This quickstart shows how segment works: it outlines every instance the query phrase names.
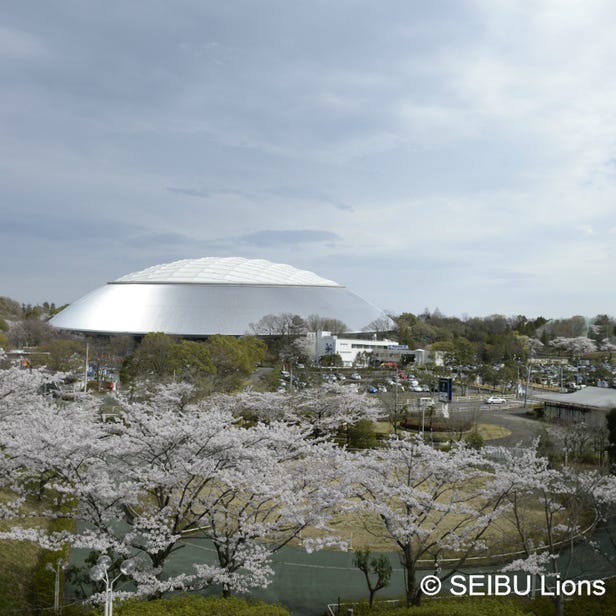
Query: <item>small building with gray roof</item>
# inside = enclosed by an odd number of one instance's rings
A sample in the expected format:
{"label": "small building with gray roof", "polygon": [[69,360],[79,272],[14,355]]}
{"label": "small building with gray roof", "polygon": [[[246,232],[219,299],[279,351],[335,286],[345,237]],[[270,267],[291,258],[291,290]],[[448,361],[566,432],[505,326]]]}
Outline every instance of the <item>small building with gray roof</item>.
{"label": "small building with gray roof", "polygon": [[572,393],[549,393],[536,395],[535,398],[542,402],[544,406],[544,417],[552,421],[566,423],[581,423],[594,424],[603,423],[606,413],[616,407],[616,389],[595,387],[586,387]]}

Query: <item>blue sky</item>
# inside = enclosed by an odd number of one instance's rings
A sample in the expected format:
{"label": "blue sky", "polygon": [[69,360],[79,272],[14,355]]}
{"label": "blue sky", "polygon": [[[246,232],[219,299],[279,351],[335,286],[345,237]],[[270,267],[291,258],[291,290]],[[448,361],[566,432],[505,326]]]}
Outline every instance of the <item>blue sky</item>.
{"label": "blue sky", "polygon": [[438,309],[449,315],[519,314],[552,316],[615,314],[616,170],[616,5],[608,0],[466,1],[268,0],[71,1],[39,2],[4,3],[0,31],[0,185],[2,189],[0,240],[2,271],[0,294],[25,302],[70,302],[108,281],[158,263],[207,256],[240,256],[288,263],[342,283],[372,303],[395,313]]}

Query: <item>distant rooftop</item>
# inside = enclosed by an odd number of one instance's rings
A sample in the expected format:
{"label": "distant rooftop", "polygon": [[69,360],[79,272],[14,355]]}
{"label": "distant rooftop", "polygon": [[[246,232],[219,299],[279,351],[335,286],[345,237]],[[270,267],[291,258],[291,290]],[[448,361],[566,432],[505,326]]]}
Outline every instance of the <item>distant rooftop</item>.
{"label": "distant rooftop", "polygon": [[565,393],[561,394],[555,393],[535,395],[537,399],[547,402],[579,406],[599,408],[605,409],[616,408],[616,389],[595,387],[587,387],[572,393]]}

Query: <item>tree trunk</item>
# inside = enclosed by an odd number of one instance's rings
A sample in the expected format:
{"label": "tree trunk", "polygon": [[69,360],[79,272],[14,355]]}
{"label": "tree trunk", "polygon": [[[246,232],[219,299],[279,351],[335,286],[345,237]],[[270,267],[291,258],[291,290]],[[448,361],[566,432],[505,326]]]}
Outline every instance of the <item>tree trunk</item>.
{"label": "tree trunk", "polygon": [[374,600],[375,590],[371,588],[369,588],[369,608],[372,609],[373,607]]}
{"label": "tree trunk", "polygon": [[405,577],[405,594],[407,607],[413,606],[417,606],[420,604],[421,596],[420,589],[417,583],[416,574],[416,564],[413,558],[412,546],[408,542],[404,547],[401,559],[401,563],[404,569]]}
{"label": "tree trunk", "polygon": [[555,615],[558,616],[564,616],[564,597],[561,595],[559,595],[554,598],[555,608]]}

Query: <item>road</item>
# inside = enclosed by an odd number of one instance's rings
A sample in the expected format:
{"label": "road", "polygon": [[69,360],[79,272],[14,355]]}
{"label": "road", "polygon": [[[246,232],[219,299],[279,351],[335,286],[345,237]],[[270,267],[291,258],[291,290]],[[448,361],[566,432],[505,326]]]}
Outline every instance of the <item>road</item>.
{"label": "road", "polygon": [[511,432],[508,436],[490,441],[491,445],[513,446],[520,445],[528,446],[538,437],[545,427],[545,425],[527,414],[525,409],[520,402],[501,406],[499,405],[482,405],[479,410],[478,419],[480,423],[485,423],[497,425],[505,428]]}

